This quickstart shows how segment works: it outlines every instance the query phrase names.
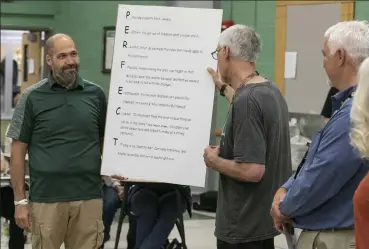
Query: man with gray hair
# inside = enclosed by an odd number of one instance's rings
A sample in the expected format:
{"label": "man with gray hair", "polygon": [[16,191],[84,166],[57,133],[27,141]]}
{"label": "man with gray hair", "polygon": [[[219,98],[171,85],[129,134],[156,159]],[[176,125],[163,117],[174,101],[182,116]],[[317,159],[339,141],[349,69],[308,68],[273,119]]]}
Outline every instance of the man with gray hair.
{"label": "man with gray hair", "polygon": [[356,88],[358,68],[365,58],[369,58],[369,26],[367,22],[353,21],[339,23],[329,28],[325,34],[323,48],[323,64],[332,86],[338,89],[339,93],[332,98],[333,114],[328,122],[313,138],[306,160],[300,169],[276,192],[271,211],[277,229],[281,230],[284,223],[291,222],[294,227],[302,229],[297,245],[298,249],[314,248],[319,249],[348,249],[355,248],[354,229],[353,197],[357,187],[368,171],[368,165],[360,156],[350,143],[350,129],[351,125],[350,112]]}
{"label": "man with gray hair", "polygon": [[273,227],[273,221],[269,213],[269,209],[272,202],[274,193],[277,189],[292,173],[290,150],[289,127],[289,115],[286,101],[275,84],[260,75],[256,71],[256,61],[261,51],[261,41],[259,36],[252,28],[242,25],[236,25],[227,29],[221,34],[217,49],[212,55],[218,62],[219,75],[212,68],[208,69],[220,94],[227,97],[231,105],[226,123],[223,129],[220,146],[216,147],[211,146],[205,149],[204,156],[206,166],[220,173],[215,235],[217,239],[217,249],[224,249],[249,248],[256,249],[274,249],[274,238],[278,233]]}

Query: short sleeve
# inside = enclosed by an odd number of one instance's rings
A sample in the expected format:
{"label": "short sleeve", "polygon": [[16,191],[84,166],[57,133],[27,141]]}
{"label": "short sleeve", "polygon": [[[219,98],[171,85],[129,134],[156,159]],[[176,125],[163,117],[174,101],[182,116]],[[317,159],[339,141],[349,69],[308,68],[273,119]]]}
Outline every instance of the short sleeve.
{"label": "short sleeve", "polygon": [[104,137],[105,131],[106,118],[107,108],[107,100],[104,92],[101,89],[100,94],[100,113],[99,128],[100,138]]}
{"label": "short sleeve", "polygon": [[31,92],[27,91],[22,94],[18,103],[15,108],[11,123],[8,130],[7,137],[17,141],[20,141],[24,143],[29,144],[33,131],[34,123],[32,105],[31,101],[29,97]]}
{"label": "short sleeve", "polygon": [[242,98],[234,104],[232,112],[233,112],[233,127],[234,149],[233,153],[235,161],[241,163],[254,163],[261,164],[265,165],[266,155],[266,142],[261,110],[259,106],[257,101],[250,96],[242,96]]}

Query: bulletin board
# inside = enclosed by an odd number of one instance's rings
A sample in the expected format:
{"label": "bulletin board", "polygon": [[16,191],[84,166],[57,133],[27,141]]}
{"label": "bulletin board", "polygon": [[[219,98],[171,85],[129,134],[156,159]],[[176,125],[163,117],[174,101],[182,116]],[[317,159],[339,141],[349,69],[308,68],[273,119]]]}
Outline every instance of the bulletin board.
{"label": "bulletin board", "polygon": [[[285,79],[284,75],[285,69],[285,57],[287,38],[287,10],[288,6],[305,5],[329,4],[340,3],[341,5],[341,21],[346,21],[354,19],[354,0],[343,0],[339,1],[277,1],[276,6],[275,33],[275,75],[274,80],[277,85],[283,94],[285,91]],[[313,14],[310,18],[314,18]]]}

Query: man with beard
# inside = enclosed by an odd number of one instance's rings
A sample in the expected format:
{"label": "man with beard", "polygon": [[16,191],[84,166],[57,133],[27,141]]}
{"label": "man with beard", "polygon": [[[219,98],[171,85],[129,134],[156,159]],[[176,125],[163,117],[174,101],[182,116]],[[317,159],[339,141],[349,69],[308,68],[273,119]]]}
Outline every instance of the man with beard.
{"label": "man with beard", "polygon": [[[102,89],[96,85],[82,78],[78,73],[79,63],[79,56],[74,42],[69,36],[62,34],[56,34],[47,40],[45,47],[46,61],[51,70],[47,78],[26,89],[17,104],[7,136],[13,139],[11,150],[11,182],[14,190],[15,218],[18,226],[32,232],[32,249],[46,248],[51,249],[59,249],[64,241],[66,249],[86,249],[99,248],[103,240],[102,204],[101,195],[101,179],[100,172],[102,141],[104,134],[106,111],[106,98]],[[29,201],[25,195],[24,178],[25,156],[28,150],[31,183]]]}
{"label": "man with beard", "polygon": [[204,156],[206,166],[219,172],[220,176],[215,233],[218,249],[234,249],[238,248],[247,249],[274,249],[274,237],[279,234],[273,227],[273,221],[268,212],[273,199],[274,191],[278,189],[278,185],[284,182],[292,173],[290,150],[289,125],[289,115],[286,101],[274,83],[259,75],[256,71],[256,61],[261,51],[261,41],[259,36],[252,28],[242,25],[235,25],[222,32],[216,51],[211,55],[218,60],[218,69],[221,77],[212,69],[207,69],[213,78],[215,85],[222,95],[227,97],[231,104],[219,147],[209,147],[205,149]]}

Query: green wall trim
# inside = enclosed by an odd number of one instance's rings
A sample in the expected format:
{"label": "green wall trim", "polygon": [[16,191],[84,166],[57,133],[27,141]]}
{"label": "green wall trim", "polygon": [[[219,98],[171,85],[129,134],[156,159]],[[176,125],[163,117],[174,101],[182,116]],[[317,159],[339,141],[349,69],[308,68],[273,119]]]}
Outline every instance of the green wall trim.
{"label": "green wall trim", "polygon": [[[262,40],[263,48],[257,64],[257,70],[264,76],[272,80],[274,77],[274,49],[275,19],[276,5],[275,1],[222,1],[221,6],[223,9],[223,20],[232,20],[237,24],[242,24],[247,25],[255,29],[260,35]],[[226,120],[229,105],[223,96],[218,95],[217,112],[217,119],[216,128],[222,128]]]}
{"label": "green wall trim", "polygon": [[15,14],[36,15],[53,15],[57,12],[58,8],[63,1],[13,1],[15,2],[7,3],[1,3],[1,15],[5,14]]}

